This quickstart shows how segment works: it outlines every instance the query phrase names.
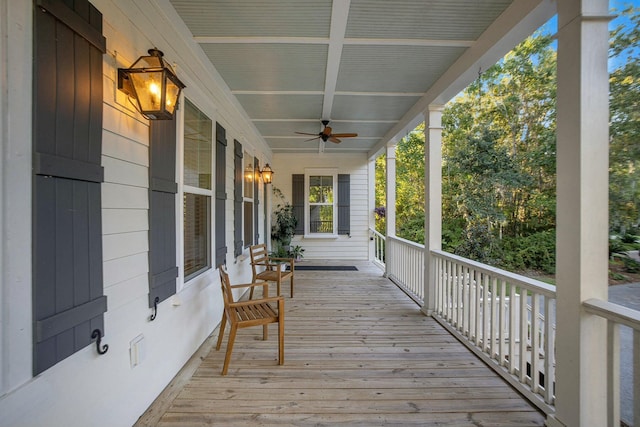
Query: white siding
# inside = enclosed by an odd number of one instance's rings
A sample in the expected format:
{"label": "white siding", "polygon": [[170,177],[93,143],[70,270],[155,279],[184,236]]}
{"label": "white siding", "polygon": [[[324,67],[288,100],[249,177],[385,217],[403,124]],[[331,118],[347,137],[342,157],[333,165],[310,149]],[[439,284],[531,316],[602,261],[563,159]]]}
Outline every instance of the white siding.
{"label": "white siding", "polygon": [[[282,153],[274,155],[272,167],[275,171],[273,185],[281,190],[288,202],[292,203],[292,174],[305,174],[305,168],[338,168],[338,174],[350,174],[350,236],[340,235],[336,238],[321,239],[311,238],[295,235],[292,241],[292,245],[299,245],[305,248],[304,260],[323,259],[358,260],[367,260],[369,256],[369,228],[368,196],[369,192],[368,177],[368,160],[365,154],[352,153],[330,154],[323,153],[303,154]],[[273,205],[277,204],[279,200],[273,199]]]}
{"label": "white siding", "polygon": [[[91,0],[103,14],[107,51],[103,58],[104,73],[103,136],[102,163],[105,179],[102,189],[103,273],[108,309],[105,315],[105,343],[109,345],[109,351],[100,357],[90,345],[35,377],[31,378],[31,193],[31,56],[33,3],[25,1],[0,0],[0,36],[0,61],[1,71],[0,89],[9,95],[6,102],[0,104],[0,139],[5,150],[0,151],[0,173],[3,181],[13,183],[0,189],[0,235],[2,243],[0,254],[0,412],[0,426],[131,426],[159,394],[219,323],[223,311],[217,270],[213,269],[186,284],[178,283],[178,294],[160,304],[156,321],[149,322],[148,291],[148,173],[149,159],[148,122],[135,111],[124,94],[116,89],[117,67],[126,67],[153,46],[162,50],[169,62],[178,64],[178,74],[187,85],[185,92],[214,122],[218,121],[226,128],[229,145],[227,151],[227,262],[234,283],[250,279],[250,269],[246,255],[233,260],[233,139],[251,140],[256,156],[269,162],[271,152],[242,111],[186,30],[171,24],[177,21],[166,9],[168,2],[141,1]],[[140,334],[144,335],[144,358],[139,366],[130,368],[129,342]],[[176,232],[182,234],[181,223]]]}

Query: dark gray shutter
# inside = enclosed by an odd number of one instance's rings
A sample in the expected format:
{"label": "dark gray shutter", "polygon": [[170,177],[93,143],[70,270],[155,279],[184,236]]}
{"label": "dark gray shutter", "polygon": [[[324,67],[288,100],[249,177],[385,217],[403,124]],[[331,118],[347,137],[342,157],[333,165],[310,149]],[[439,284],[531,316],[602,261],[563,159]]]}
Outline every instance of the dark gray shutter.
{"label": "dark gray shutter", "polygon": [[292,174],[292,199],[293,213],[298,222],[295,230],[295,234],[302,235],[304,234],[304,210],[305,204],[304,195],[305,191],[304,184],[304,174]]}
{"label": "dark gray shutter", "polygon": [[243,206],[243,171],[242,162],[243,154],[242,145],[236,140],[234,140],[234,258],[242,254],[243,246],[242,234],[243,228],[242,216]]}
{"label": "dark gray shutter", "polygon": [[216,248],[215,257],[216,267],[222,264],[226,264],[226,254],[227,250],[225,236],[225,215],[226,193],[225,185],[226,181],[226,148],[227,144],[226,137],[226,130],[218,123],[216,123],[216,168],[215,199],[215,234]]}
{"label": "dark gray shutter", "polygon": [[259,222],[258,218],[259,210],[259,185],[260,179],[259,177],[260,165],[259,161],[256,157],[254,160],[254,169],[255,173],[254,186],[254,200],[253,207],[254,237],[253,244],[259,244]]}
{"label": "dark gray shutter", "polygon": [[101,163],[102,112],[103,106],[103,58],[106,42],[102,34],[102,14],[86,0],[75,0],[73,10],[62,2],[38,0],[34,9],[33,133],[33,234],[32,239],[33,273],[32,292],[34,331],[33,336],[33,374],[38,374],[91,343],[93,329],[99,329],[104,333],[103,313],[107,310],[107,300],[103,293],[101,185],[103,174]]}
{"label": "dark gray shutter", "polygon": [[338,234],[350,234],[350,175],[346,174],[339,174],[338,177]]}
{"label": "dark gray shutter", "polygon": [[155,298],[159,297],[159,303],[176,293],[176,279],[178,275],[178,268],[176,264],[176,214],[175,209],[177,186],[175,178],[176,172],[176,121],[175,116],[173,120],[150,120],[149,151],[149,288],[149,307],[153,307]]}

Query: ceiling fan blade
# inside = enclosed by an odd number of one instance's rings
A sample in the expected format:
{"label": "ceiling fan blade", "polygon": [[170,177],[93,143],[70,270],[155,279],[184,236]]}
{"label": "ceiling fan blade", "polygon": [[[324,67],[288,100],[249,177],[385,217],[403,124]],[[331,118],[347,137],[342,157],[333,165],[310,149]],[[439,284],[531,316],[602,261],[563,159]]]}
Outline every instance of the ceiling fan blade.
{"label": "ceiling fan blade", "polygon": [[313,140],[318,139],[321,137],[319,136],[309,139],[305,140],[304,142],[312,141]]}
{"label": "ceiling fan blade", "polygon": [[332,135],[328,138],[329,140],[330,141],[337,144],[341,142],[341,140]]}
{"label": "ceiling fan blade", "polygon": [[356,133],[335,133],[337,134],[333,134],[330,136],[341,138],[345,138],[356,137],[359,135]]}
{"label": "ceiling fan blade", "polygon": [[318,136],[318,133],[310,133],[298,132],[294,132],[297,134],[303,135],[307,135]]}
{"label": "ceiling fan blade", "polygon": [[326,126],[321,133],[321,134],[329,136],[330,135],[331,135],[332,128],[328,126]]}

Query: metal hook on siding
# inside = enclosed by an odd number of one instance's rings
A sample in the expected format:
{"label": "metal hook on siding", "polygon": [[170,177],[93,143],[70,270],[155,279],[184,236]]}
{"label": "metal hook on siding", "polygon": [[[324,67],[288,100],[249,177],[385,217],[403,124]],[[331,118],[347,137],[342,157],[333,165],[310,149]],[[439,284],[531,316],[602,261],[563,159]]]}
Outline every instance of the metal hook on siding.
{"label": "metal hook on siding", "polygon": [[150,317],[149,319],[150,321],[154,321],[157,316],[157,309],[159,301],[159,297],[157,295],[154,300],[153,313]]}
{"label": "metal hook on siding", "polygon": [[107,352],[109,347],[107,343],[105,345],[101,347],[102,333],[100,329],[94,329],[92,333],[91,338],[94,339],[98,338],[97,339],[96,343],[96,347],[98,354],[102,355],[106,353]]}

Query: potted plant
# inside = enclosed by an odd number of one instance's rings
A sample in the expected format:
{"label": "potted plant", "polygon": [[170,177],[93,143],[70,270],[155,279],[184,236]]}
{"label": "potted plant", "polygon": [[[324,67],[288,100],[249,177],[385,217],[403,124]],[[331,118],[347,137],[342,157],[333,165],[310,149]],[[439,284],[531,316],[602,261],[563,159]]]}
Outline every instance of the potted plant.
{"label": "potted plant", "polygon": [[297,224],[297,219],[294,214],[292,205],[284,200],[284,196],[278,188],[274,187],[273,190],[274,195],[275,195],[281,199],[281,203],[277,204],[272,214],[272,223],[271,238],[276,244],[274,248],[276,252],[281,249],[288,252],[291,241],[294,235]]}
{"label": "potted plant", "polygon": [[291,247],[289,253],[296,261],[300,261],[304,256],[303,254],[305,250],[305,249],[298,245]]}

